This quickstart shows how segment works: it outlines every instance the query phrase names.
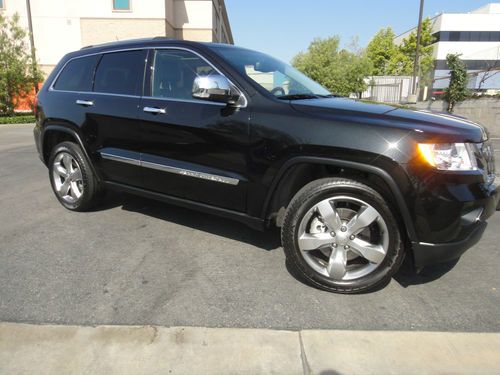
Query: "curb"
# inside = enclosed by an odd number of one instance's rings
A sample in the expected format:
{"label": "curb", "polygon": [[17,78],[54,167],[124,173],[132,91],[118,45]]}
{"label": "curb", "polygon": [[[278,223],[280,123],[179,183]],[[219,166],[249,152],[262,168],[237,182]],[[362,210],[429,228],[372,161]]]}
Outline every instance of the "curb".
{"label": "curb", "polygon": [[323,375],[356,374],[500,374],[500,333],[477,333],[315,330],[289,331],[254,329],[137,326],[105,326],[89,327],[0,323],[0,374],[47,374],[60,373],[83,374],[297,374],[319,374]]}

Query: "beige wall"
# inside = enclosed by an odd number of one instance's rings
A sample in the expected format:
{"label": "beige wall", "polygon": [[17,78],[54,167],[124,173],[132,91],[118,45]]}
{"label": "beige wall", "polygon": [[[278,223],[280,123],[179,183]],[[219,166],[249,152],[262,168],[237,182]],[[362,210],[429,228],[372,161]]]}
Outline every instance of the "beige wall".
{"label": "beige wall", "polygon": [[211,29],[177,29],[175,37],[179,39],[195,41],[213,41],[213,33]]}
{"label": "beige wall", "polygon": [[[131,11],[112,11],[112,0],[31,0],[35,44],[38,63],[47,71],[53,66],[67,53],[79,49],[84,46],[119,40],[145,37],[166,36],[198,41],[217,41],[220,34],[214,17],[218,13],[223,33],[223,41],[233,42],[223,0],[131,0]],[[20,14],[21,25],[27,29],[28,25],[26,7],[26,0],[5,0],[6,8],[1,13],[11,17],[14,13]]]}
{"label": "beige wall", "polygon": [[103,18],[95,19],[80,18],[81,40],[82,46],[98,44],[118,40],[147,37],[165,36],[165,21],[160,19],[107,19]]}

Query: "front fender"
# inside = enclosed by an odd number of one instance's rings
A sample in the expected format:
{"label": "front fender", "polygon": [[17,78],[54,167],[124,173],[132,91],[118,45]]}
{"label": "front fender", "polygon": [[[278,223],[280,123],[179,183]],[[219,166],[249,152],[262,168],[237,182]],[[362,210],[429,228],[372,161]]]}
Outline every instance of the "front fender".
{"label": "front fender", "polygon": [[345,160],[320,157],[306,156],[298,156],[290,159],[282,165],[279,171],[276,175],[267,194],[263,208],[262,217],[266,217],[273,195],[278,188],[280,182],[287,171],[296,164],[304,163],[324,165],[332,166],[342,168],[347,168],[375,175],[380,178],[386,183],[394,197],[395,201],[405,225],[408,236],[411,241],[417,241],[417,236],[416,231],[406,202],[402,192],[395,180],[388,172],[381,168],[374,165]]}

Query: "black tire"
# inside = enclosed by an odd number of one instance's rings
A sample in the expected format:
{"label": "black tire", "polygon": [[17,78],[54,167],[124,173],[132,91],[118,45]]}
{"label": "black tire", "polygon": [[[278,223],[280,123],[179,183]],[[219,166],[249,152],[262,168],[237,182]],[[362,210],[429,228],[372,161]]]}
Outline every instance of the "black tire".
{"label": "black tire", "polygon": [[[288,264],[291,268],[291,272],[308,283],[321,289],[332,292],[349,294],[366,292],[384,286],[401,265],[404,259],[405,251],[397,220],[386,202],[379,193],[370,187],[354,180],[339,178],[326,178],[311,182],[302,188],[294,197],[287,208],[281,230],[281,237]],[[324,200],[336,197],[349,197],[362,200],[372,206],[380,215],[385,222],[388,234],[388,247],[385,257],[375,269],[362,277],[349,280],[335,280],[320,273],[313,269],[301,253],[298,242],[299,228],[302,219],[315,205]]]}
{"label": "black tire", "polygon": [[[49,177],[53,191],[56,197],[63,206],[69,210],[74,211],[86,211],[98,204],[102,195],[103,191],[101,184],[95,175],[90,165],[81,148],[78,144],[67,141],[57,144],[51,151],[48,167],[49,169]],[[82,190],[81,195],[73,201],[69,201],[60,195],[56,188],[56,182],[54,172],[55,167],[54,163],[58,155],[62,155],[65,153],[71,156],[81,172],[81,182],[78,183]]]}

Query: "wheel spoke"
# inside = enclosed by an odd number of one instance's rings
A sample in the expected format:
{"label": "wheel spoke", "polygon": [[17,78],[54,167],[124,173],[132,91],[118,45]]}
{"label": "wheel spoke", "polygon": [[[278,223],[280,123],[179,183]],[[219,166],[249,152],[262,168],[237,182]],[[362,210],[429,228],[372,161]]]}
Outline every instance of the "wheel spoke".
{"label": "wheel spoke", "polygon": [[370,206],[364,206],[348,223],[347,225],[349,233],[354,235],[374,222],[379,216],[378,212],[374,208]]}
{"label": "wheel spoke", "polygon": [[82,173],[80,169],[79,168],[75,168],[74,172],[72,174],[72,180],[75,182],[82,181]]}
{"label": "wheel spoke", "polygon": [[351,249],[356,253],[362,257],[366,259],[372,263],[378,264],[382,262],[386,255],[385,251],[382,245],[374,244],[368,242],[357,238],[350,242]]}
{"label": "wheel spoke", "polygon": [[73,181],[72,183],[71,181],[71,198],[72,196],[75,200],[76,199],[80,198],[81,194],[81,192],[79,188],[77,183]]}
{"label": "wheel spoke", "polygon": [[333,241],[332,236],[328,233],[321,233],[313,234],[305,233],[299,238],[298,242],[300,250],[304,251],[308,251],[317,249],[323,246],[331,244]]}
{"label": "wheel spoke", "polygon": [[71,185],[69,179],[66,179],[61,186],[59,190],[61,196],[65,196],[68,195],[68,191],[69,191]]}
{"label": "wheel spoke", "polygon": [[316,205],[320,214],[323,220],[325,225],[327,226],[330,231],[338,231],[342,225],[341,219],[337,211],[328,200],[324,200]]}
{"label": "wheel spoke", "polygon": [[58,175],[65,178],[68,177],[68,171],[60,164],[62,163],[58,163],[56,164],[55,165],[55,170]]}
{"label": "wheel spoke", "polygon": [[338,247],[336,248],[332,248],[332,252],[330,256],[328,264],[326,269],[328,273],[333,279],[338,280],[342,279],[345,275],[347,271],[346,269],[347,263],[347,258],[346,251],[342,248]]}
{"label": "wheel spoke", "polygon": [[73,171],[72,170],[72,159],[70,155],[65,153],[63,156],[62,161],[66,170],[69,172]]}

